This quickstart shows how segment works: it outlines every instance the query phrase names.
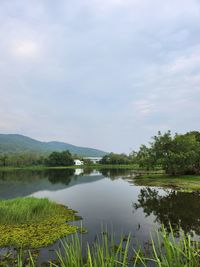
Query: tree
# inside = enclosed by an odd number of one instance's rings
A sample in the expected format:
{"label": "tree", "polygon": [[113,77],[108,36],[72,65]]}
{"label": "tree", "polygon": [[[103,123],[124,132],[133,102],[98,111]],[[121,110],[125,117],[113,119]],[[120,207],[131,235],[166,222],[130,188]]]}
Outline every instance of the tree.
{"label": "tree", "polygon": [[4,155],[0,157],[0,161],[2,162],[2,166],[5,167],[7,165],[7,161],[8,157],[7,155]]}
{"label": "tree", "polygon": [[149,147],[142,145],[137,155],[138,162],[141,167],[148,169],[153,169],[157,165],[161,166],[165,170],[167,174],[173,175],[186,174],[200,174],[200,133],[195,131],[184,134],[175,134],[175,136],[172,136],[170,131],[162,135],[159,131],[158,135],[153,137],[153,141],[151,142]]}
{"label": "tree", "polygon": [[137,155],[137,162],[139,163],[140,167],[144,168],[148,170],[153,169],[155,165],[156,162],[154,154],[152,149],[147,147],[148,146],[142,145],[141,145],[140,149]]}
{"label": "tree", "polygon": [[65,151],[61,152],[52,152],[49,156],[46,161],[46,165],[49,166],[53,167],[58,166],[67,166],[74,165],[74,161],[72,156],[70,152],[68,151]]}
{"label": "tree", "polygon": [[103,164],[111,164],[109,165],[116,164],[129,164],[131,162],[129,157],[125,154],[121,154],[111,153],[106,155],[101,159],[100,163]]}

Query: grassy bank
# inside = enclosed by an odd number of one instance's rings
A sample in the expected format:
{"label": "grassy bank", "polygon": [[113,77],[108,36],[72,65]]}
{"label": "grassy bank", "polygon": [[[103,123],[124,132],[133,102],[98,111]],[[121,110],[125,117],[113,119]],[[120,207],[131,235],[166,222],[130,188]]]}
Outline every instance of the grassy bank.
{"label": "grassy bank", "polygon": [[[145,251],[138,244],[138,248],[134,249],[131,244],[131,235],[127,236],[126,238],[122,237],[120,242],[117,243],[113,235],[109,236],[107,233],[103,233],[94,243],[87,246],[87,248],[83,248],[81,240],[78,236],[74,236],[71,241],[67,243],[63,243],[63,251],[57,251],[57,261],[44,266],[59,267],[129,267],[147,267],[151,266],[158,267],[198,267],[200,264],[199,243],[191,240],[190,236],[182,233],[178,242],[175,238],[172,229],[169,237],[163,228],[157,235],[157,239],[155,241],[151,240],[149,243],[150,249]],[[25,266],[25,261],[27,266],[32,267],[36,267],[33,257],[29,256],[29,260],[25,260],[21,253],[15,266],[20,267]],[[85,253],[83,254],[84,249]]]}
{"label": "grassy bank", "polygon": [[135,170],[139,170],[139,166],[136,164],[97,164],[83,164],[85,165],[75,166],[76,165],[70,166],[63,166],[51,167],[43,165],[27,166],[16,167],[14,166],[5,166],[7,167],[0,166],[0,171],[4,171],[21,170],[39,170],[58,169],[75,169],[79,168],[84,169],[126,169]]}
{"label": "grassy bank", "polygon": [[153,173],[149,174],[138,176],[134,179],[134,184],[142,186],[163,187],[170,188],[178,190],[191,191],[200,190],[200,176],[193,175],[175,176],[171,176],[164,174],[151,174]]}
{"label": "grassy bank", "polygon": [[139,168],[138,165],[134,164],[133,165],[129,164],[125,165],[116,164],[114,165],[96,164],[92,164],[90,165],[86,164],[84,165],[78,166],[72,165],[74,166],[49,167],[44,165],[34,166],[30,166],[18,167],[8,166],[4,167],[0,166],[0,171],[5,171],[22,170],[40,170],[57,169],[95,169],[125,169],[136,170]]}
{"label": "grassy bank", "polygon": [[37,248],[50,244],[54,242],[61,237],[76,232],[77,228],[76,226],[72,226],[66,223],[67,222],[77,219],[76,212],[64,206],[57,204],[46,199],[39,199],[31,197],[29,198],[19,198],[11,200],[0,200],[0,246],[3,247],[7,246]]}

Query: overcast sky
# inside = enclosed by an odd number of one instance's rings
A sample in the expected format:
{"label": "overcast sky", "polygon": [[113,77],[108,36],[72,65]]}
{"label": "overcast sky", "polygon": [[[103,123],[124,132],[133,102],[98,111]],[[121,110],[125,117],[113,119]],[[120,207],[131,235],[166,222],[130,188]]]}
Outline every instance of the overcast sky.
{"label": "overcast sky", "polygon": [[200,130],[200,0],[57,0],[0,0],[0,133],[20,133],[43,141],[54,140],[63,141],[77,145],[94,147],[108,151],[127,152],[138,148],[141,143],[148,143],[150,137],[156,134],[158,130],[164,131],[171,129],[173,133],[178,132],[183,133],[190,130]]}

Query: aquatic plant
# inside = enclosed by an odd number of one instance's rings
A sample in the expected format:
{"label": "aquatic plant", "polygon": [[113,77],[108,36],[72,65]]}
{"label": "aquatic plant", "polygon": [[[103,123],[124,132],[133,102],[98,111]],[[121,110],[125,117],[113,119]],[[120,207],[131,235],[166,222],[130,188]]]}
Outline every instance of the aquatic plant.
{"label": "aquatic plant", "polygon": [[[147,267],[151,266],[156,267],[196,267],[200,266],[200,250],[199,243],[191,240],[190,236],[183,233],[178,241],[174,236],[172,228],[169,236],[163,226],[161,231],[157,232],[157,236],[154,241],[151,237],[150,246],[150,252],[146,252],[140,247],[134,249],[131,244],[131,235],[125,238],[121,237],[121,241],[117,243],[113,235],[110,236],[108,233],[104,233],[92,244],[88,244],[84,250],[81,239],[82,238],[77,235],[72,236],[71,242],[62,242],[62,250],[57,251],[57,262],[49,262],[48,266],[55,267]],[[33,259],[30,254],[27,266],[32,267],[37,267]],[[17,265],[17,267],[20,267],[24,265]]]}
{"label": "aquatic plant", "polygon": [[[190,235],[180,230],[180,238],[176,237],[170,224],[167,232],[163,225],[162,228],[157,234],[156,238],[150,238],[149,249],[147,252],[142,248],[142,244],[136,248],[131,246],[131,235],[122,238],[118,243],[113,235],[103,231],[100,236],[96,238],[95,242],[86,246],[83,245],[81,235],[85,230],[81,225],[80,234],[73,235],[64,242],[62,240],[62,249],[57,252],[57,258],[56,262],[51,262],[46,266],[57,267],[127,267],[131,266],[136,267],[147,267],[151,266],[160,267],[195,267],[200,266],[200,247],[198,242],[192,241]],[[45,246],[69,234],[77,232],[77,227],[67,224],[66,222],[76,219],[76,212],[63,206],[50,201],[46,199],[25,198],[13,199],[15,200],[0,201],[0,247],[11,246],[17,247],[19,252],[17,259],[11,254],[0,258],[0,266],[9,266],[20,267],[24,266],[37,267],[37,254],[34,254],[34,250],[28,251],[31,248],[37,248]],[[23,251],[18,249],[22,247]]]}
{"label": "aquatic plant", "polygon": [[19,198],[11,200],[0,201],[0,246],[3,247],[7,246],[37,248],[45,246],[50,244],[54,242],[60,238],[69,234],[76,232],[78,227],[65,223],[77,219],[76,212],[62,205],[57,204],[47,199],[39,199],[31,197],[29,198]]}
{"label": "aquatic plant", "polygon": [[163,225],[160,232],[157,232],[157,237],[154,241],[151,236],[151,245],[152,249],[151,251],[151,255],[147,255],[140,249],[134,251],[135,253],[133,263],[134,261],[134,267],[140,263],[140,266],[146,267],[150,266],[161,267],[196,267],[200,266],[200,247],[198,241],[192,241],[190,235],[185,233],[180,230],[182,236],[178,239],[176,239],[173,230],[171,226],[170,227],[171,230],[170,235],[168,235]]}

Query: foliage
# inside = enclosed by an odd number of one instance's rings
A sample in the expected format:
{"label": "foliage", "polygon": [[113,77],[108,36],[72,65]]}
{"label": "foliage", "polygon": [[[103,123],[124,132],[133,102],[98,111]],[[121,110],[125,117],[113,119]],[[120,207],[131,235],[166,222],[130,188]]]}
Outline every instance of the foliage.
{"label": "foliage", "polygon": [[62,152],[52,152],[46,160],[46,165],[51,167],[60,166],[70,166],[74,165],[74,161],[72,155],[69,151],[64,151]]}
{"label": "foliage", "polygon": [[106,155],[101,159],[100,164],[115,164],[113,165],[118,164],[129,164],[131,163],[130,158],[125,154],[121,154],[111,153]]}
{"label": "foliage", "polygon": [[153,173],[153,171],[151,171],[147,174],[137,175],[134,179],[134,185],[145,186],[158,187],[174,189],[177,191],[186,192],[192,192],[199,191],[200,189],[200,176],[189,175],[173,176],[160,173]]}
{"label": "foliage", "polygon": [[[155,241],[151,238],[150,244],[151,249],[146,251],[139,247],[134,249],[131,244],[131,236],[122,237],[119,243],[116,242],[114,235],[110,235],[105,232],[99,237],[96,240],[93,244],[88,244],[85,252],[80,238],[76,235],[72,237],[71,242],[63,243],[61,250],[57,251],[58,260],[55,262],[50,262],[48,266],[55,267],[129,267],[147,267],[151,266],[158,267],[196,267],[200,265],[199,254],[199,245],[197,241],[192,241],[190,236],[183,233],[178,241],[175,237],[171,227],[170,234],[169,236],[162,226],[161,231],[157,232],[157,236]],[[25,253],[19,252],[18,261],[16,265],[11,266],[20,267],[24,266],[25,260],[23,256]],[[29,259],[26,266],[32,267],[36,267],[36,259],[35,261],[29,252]]]}
{"label": "foliage", "polygon": [[144,145],[141,145],[140,149],[137,155],[137,159],[140,167],[145,169],[147,170],[154,169],[156,161],[155,156],[152,149],[149,148]]}
{"label": "foliage", "polygon": [[4,154],[0,155],[0,167],[10,167],[8,166],[17,167],[23,167],[34,166],[43,165],[45,161],[45,155],[43,155],[36,153],[22,153],[18,154]]}
{"label": "foliage", "polygon": [[167,174],[173,175],[186,174],[200,174],[200,132],[191,132],[184,134],[177,134],[174,136],[172,136],[170,131],[167,132],[162,135],[159,131],[158,136],[153,136],[153,141],[151,142],[149,147],[142,145],[137,155],[137,161],[141,167],[148,169],[152,169],[156,166],[161,166],[165,170]]}
{"label": "foliage", "polygon": [[[157,233],[157,240],[154,241],[151,237],[152,255],[147,255],[141,250],[135,251],[134,262],[134,266],[141,266],[146,267],[150,266],[159,267],[195,267],[199,266],[200,262],[199,253],[199,243],[191,240],[190,235],[186,235],[182,232],[179,241],[175,238],[173,230],[170,225],[170,235],[167,234],[164,227],[162,227],[161,231]],[[140,262],[140,265],[136,264]]]}
{"label": "foliage", "polygon": [[59,239],[59,238],[71,233],[76,233],[77,227],[66,224],[66,222],[74,220],[77,218],[74,211],[64,206],[57,204],[46,199],[38,199],[31,197],[27,198],[19,198],[11,200],[0,200],[0,246],[3,247],[10,245],[16,247],[20,247],[20,246],[32,248],[36,248],[40,247],[45,246],[54,242]]}

